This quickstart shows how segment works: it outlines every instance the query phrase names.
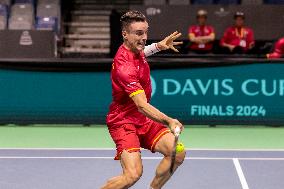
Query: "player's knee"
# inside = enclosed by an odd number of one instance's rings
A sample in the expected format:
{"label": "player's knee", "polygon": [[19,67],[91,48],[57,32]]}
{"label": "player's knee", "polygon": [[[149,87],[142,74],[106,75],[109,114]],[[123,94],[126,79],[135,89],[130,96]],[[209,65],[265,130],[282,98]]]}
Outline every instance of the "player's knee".
{"label": "player's knee", "polygon": [[184,151],[176,154],[176,158],[175,161],[177,162],[174,162],[178,165],[181,165],[183,162],[185,158],[186,154],[186,152]]}
{"label": "player's knee", "polygon": [[128,173],[125,173],[126,178],[127,182],[128,185],[130,186],[136,183],[140,178],[142,176],[143,170],[142,168],[136,168],[134,169],[133,169],[129,171],[126,172]]}

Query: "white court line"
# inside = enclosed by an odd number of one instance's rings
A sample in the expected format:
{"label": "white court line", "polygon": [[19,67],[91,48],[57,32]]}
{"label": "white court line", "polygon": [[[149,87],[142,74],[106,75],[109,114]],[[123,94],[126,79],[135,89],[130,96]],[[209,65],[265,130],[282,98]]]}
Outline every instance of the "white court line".
{"label": "white court line", "polygon": [[233,160],[238,176],[242,186],[242,189],[249,189],[249,186],[248,185],[245,177],[241,166],[239,160],[236,158],[233,159]]}
{"label": "white court line", "polygon": [[[67,151],[83,150],[90,151],[88,150],[101,151],[110,151],[117,150],[114,148],[0,148],[0,150],[65,150]],[[217,149],[197,148],[186,148],[187,151],[246,151],[244,152],[248,151],[271,152],[275,151],[278,152],[284,152],[284,149],[221,149],[223,148]],[[140,150],[145,151],[143,150],[147,151],[148,150],[142,149]]]}
{"label": "white court line", "polygon": [[[72,156],[68,157],[60,156],[52,156],[48,157],[42,156],[4,156],[0,156],[0,159],[103,159],[113,159],[115,158],[111,156],[101,157],[91,157],[81,156],[83,157],[77,156]],[[213,158],[215,157],[186,157],[185,160],[232,160],[236,159],[241,160],[263,161],[284,161],[284,158],[243,158],[219,157]],[[164,157],[142,157],[142,159],[147,160],[159,160],[163,158]]]}

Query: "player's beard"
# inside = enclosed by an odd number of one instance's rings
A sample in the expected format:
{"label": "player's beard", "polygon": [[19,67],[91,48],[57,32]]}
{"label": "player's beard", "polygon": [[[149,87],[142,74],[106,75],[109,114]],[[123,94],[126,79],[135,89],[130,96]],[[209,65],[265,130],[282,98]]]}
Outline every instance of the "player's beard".
{"label": "player's beard", "polygon": [[140,54],[139,53],[144,50],[146,42],[140,41],[138,41],[130,43],[129,41],[126,41],[124,42],[127,47],[133,52],[136,54]]}
{"label": "player's beard", "polygon": [[143,42],[140,41],[138,43],[137,41],[136,48],[138,51],[143,51],[145,47],[145,42],[141,41]]}

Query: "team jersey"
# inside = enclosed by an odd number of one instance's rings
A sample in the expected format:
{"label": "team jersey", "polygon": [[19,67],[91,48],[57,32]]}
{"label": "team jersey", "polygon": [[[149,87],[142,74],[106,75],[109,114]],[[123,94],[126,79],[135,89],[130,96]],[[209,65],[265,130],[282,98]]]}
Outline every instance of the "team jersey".
{"label": "team jersey", "polygon": [[108,126],[128,124],[143,125],[148,123],[151,121],[146,116],[139,112],[136,106],[131,98],[132,97],[142,92],[145,92],[148,102],[150,101],[152,89],[151,90],[150,70],[149,66],[145,58],[144,51],[139,54],[135,54],[129,50],[123,45],[121,45],[113,61],[111,74],[112,88],[112,93],[113,101],[110,106],[108,115],[107,116],[107,124]]}
{"label": "team jersey", "polygon": [[[211,26],[201,26],[195,25],[190,27],[188,32],[190,36],[191,35],[192,35],[196,37],[209,36],[213,34],[214,34],[214,28]],[[208,42],[210,43],[202,44],[193,43],[190,45],[190,49],[195,50],[202,50],[207,51],[212,49],[213,45],[213,43],[212,42]]]}
{"label": "team jersey", "polygon": [[274,49],[274,52],[270,54],[267,55],[268,58],[282,58],[280,57],[284,55],[284,37],[280,39],[276,42]]}
{"label": "team jersey", "polygon": [[252,29],[245,27],[239,29],[233,26],[234,27],[231,27],[227,28],[220,42],[222,46],[224,43],[229,44],[235,46],[239,46],[243,48],[245,51],[249,50],[251,45],[255,43],[254,38],[254,34],[252,30]]}

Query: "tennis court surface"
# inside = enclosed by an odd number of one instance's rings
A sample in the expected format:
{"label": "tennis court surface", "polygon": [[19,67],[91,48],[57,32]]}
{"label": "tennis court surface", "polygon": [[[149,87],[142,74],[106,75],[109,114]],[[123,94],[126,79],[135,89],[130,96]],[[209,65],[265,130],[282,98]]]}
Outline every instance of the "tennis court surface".
{"label": "tennis court surface", "polygon": [[[34,149],[0,149],[0,189],[98,189],[107,179],[120,173],[121,169],[118,161],[114,161],[113,158],[115,151],[111,149]],[[187,156],[183,165],[176,173],[164,188],[167,189],[283,189],[284,185],[284,150],[207,150],[193,149],[187,151]],[[161,156],[142,150],[144,168],[144,172],[142,177],[138,183],[131,188],[140,189],[148,189],[156,167],[160,160]]]}

